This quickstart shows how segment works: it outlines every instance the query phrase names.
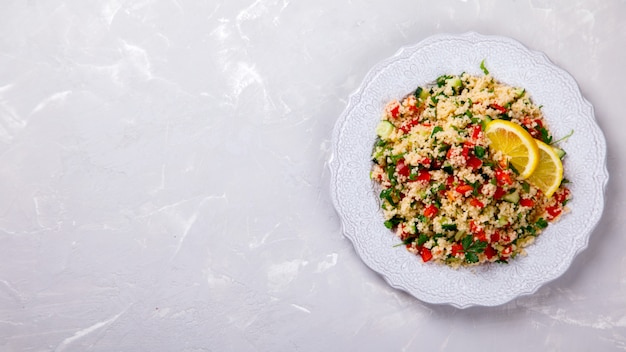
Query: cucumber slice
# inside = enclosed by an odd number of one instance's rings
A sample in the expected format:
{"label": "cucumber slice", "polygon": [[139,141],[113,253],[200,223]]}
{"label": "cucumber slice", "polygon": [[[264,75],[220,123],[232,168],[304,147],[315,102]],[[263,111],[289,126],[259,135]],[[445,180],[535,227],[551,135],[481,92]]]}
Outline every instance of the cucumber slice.
{"label": "cucumber slice", "polygon": [[554,151],[558,156],[561,160],[566,154],[566,153],[563,149],[556,147],[552,147]]}
{"label": "cucumber slice", "polygon": [[455,77],[448,82],[450,82],[450,86],[456,90],[457,89],[461,87],[462,83],[460,78],[459,77]]}
{"label": "cucumber slice", "polygon": [[481,122],[481,126],[483,131],[485,131],[487,126],[492,120],[489,116],[484,116],[483,120]]}
{"label": "cucumber slice", "polygon": [[393,124],[388,121],[384,120],[377,125],[376,130],[377,135],[382,139],[388,139],[390,135],[393,131],[395,127],[394,126]]}
{"label": "cucumber slice", "polygon": [[519,191],[516,190],[515,192],[508,194],[505,195],[501,198],[504,200],[511,203],[518,203],[520,199]]}

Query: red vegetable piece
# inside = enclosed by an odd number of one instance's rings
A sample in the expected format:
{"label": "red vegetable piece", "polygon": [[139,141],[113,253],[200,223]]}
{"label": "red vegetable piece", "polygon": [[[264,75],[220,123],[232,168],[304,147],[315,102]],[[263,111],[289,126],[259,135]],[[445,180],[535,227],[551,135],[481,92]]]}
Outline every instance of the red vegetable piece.
{"label": "red vegetable piece", "polygon": [[467,160],[466,165],[467,163],[467,166],[473,169],[477,169],[481,167],[482,165],[482,161],[476,157],[472,156],[470,156]]}
{"label": "red vegetable piece", "polygon": [[488,260],[492,259],[497,253],[497,252],[493,247],[489,246],[487,246],[484,252]]}
{"label": "red vegetable piece", "polygon": [[399,105],[396,105],[395,107],[390,110],[392,111],[390,111],[393,118],[396,118],[398,116],[399,112]]}
{"label": "red vegetable piece", "polygon": [[473,199],[470,199],[470,205],[479,208],[483,208],[484,206],[484,204],[482,202],[475,198],[471,198]]}
{"label": "red vegetable piece", "polygon": [[507,111],[507,109],[497,104],[494,103],[490,105],[490,107],[497,110],[502,113],[506,113]]}
{"label": "red vegetable piece", "polygon": [[464,252],[462,244],[461,244],[455,243],[457,244],[453,244],[451,248],[451,252],[452,256],[456,256],[456,255]]}
{"label": "red vegetable piece", "polygon": [[427,262],[431,260],[432,259],[432,255],[431,251],[427,248],[426,247],[422,247],[421,251],[420,249],[420,254],[422,258],[423,262]]}
{"label": "red vegetable piece", "polygon": [[424,216],[431,218],[432,218],[437,215],[438,211],[437,207],[431,204],[432,205],[428,205],[424,210]]}
{"label": "red vegetable piece", "polygon": [[494,197],[495,200],[498,200],[502,198],[506,193],[506,192],[503,188],[498,186],[496,189],[496,190],[493,197]]}
{"label": "red vegetable piece", "polygon": [[534,205],[534,201],[531,199],[526,198],[522,198],[519,203],[521,206],[528,207],[533,207]]}
{"label": "red vegetable piece", "polygon": [[426,170],[423,170],[419,171],[417,178],[418,181],[424,181],[429,182],[431,178],[431,177],[430,173]]}
{"label": "red vegetable piece", "polygon": [[400,176],[401,175],[407,177],[410,175],[410,171],[409,167],[405,164],[405,160],[403,159],[399,159],[396,165],[396,170]]}
{"label": "red vegetable piece", "polygon": [[496,179],[498,184],[501,185],[511,185],[513,182],[509,173],[509,172],[500,168],[496,168]]}

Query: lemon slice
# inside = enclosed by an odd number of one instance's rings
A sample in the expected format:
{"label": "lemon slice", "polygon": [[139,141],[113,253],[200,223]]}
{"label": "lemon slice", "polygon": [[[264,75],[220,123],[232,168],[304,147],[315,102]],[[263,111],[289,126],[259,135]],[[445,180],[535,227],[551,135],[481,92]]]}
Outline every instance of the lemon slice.
{"label": "lemon slice", "polygon": [[559,187],[563,177],[563,168],[562,163],[556,151],[549,145],[541,141],[536,140],[539,150],[539,162],[536,168],[532,174],[528,179],[528,182],[540,189],[544,193],[546,197],[551,197]]}
{"label": "lemon slice", "polygon": [[508,157],[509,161],[519,173],[519,177],[523,179],[528,178],[535,170],[539,161],[539,150],[534,138],[524,129],[521,126],[506,120],[497,119],[488,123],[485,129],[485,134],[490,141],[490,148],[501,152]]}

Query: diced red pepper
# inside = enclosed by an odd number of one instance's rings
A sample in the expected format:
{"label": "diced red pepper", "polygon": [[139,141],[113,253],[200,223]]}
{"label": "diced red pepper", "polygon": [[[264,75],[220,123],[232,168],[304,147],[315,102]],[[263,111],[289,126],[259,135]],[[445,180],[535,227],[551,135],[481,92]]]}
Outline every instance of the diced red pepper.
{"label": "diced red pepper", "polygon": [[427,262],[431,260],[432,259],[432,255],[431,251],[427,248],[426,247],[422,247],[421,251],[420,249],[420,254],[422,258],[423,262]]}
{"label": "diced red pepper", "polygon": [[478,232],[478,227],[474,221],[472,219],[469,224],[469,228],[470,232],[474,233]]}
{"label": "diced red pepper", "polygon": [[408,133],[413,127],[419,124],[419,119],[417,118],[412,120],[400,127],[400,128],[404,133]]}
{"label": "diced red pepper", "polygon": [[545,208],[547,209],[546,210],[549,215],[549,220],[551,220],[557,217],[561,214],[562,210],[559,204]]}
{"label": "diced red pepper", "polygon": [[506,191],[502,188],[503,187],[497,186],[496,190],[493,196],[495,200],[499,200],[500,199],[505,195],[506,195]]}
{"label": "diced red pepper", "polygon": [[463,146],[462,153],[461,153],[464,159],[467,160],[469,156],[470,151],[473,147],[473,144],[469,142],[464,142]]}
{"label": "diced red pepper", "polygon": [[450,159],[452,155],[453,150],[451,146],[450,150],[449,148],[446,154],[446,159]]}
{"label": "diced red pepper", "polygon": [[398,174],[403,176],[408,177],[410,174],[410,168],[405,164],[405,160],[403,159],[399,159],[396,165],[396,170]]}
{"label": "diced red pepper", "polygon": [[461,194],[465,194],[466,192],[471,191],[473,190],[473,186],[469,185],[463,183],[456,187],[456,191]]}
{"label": "diced red pepper", "polygon": [[570,193],[569,189],[565,188],[562,189],[554,194],[554,197],[559,204],[562,204],[568,197]]}
{"label": "diced red pepper", "polygon": [[508,258],[511,255],[512,251],[512,247],[509,245],[502,250],[501,254],[501,258],[504,259]]}
{"label": "diced red pepper", "polygon": [[495,171],[497,183],[500,185],[511,185],[513,182],[509,173],[509,172],[500,168],[496,168],[496,171]]}
{"label": "diced red pepper", "polygon": [[438,208],[435,206],[431,204],[431,205],[426,206],[424,210],[424,216],[431,218],[432,218],[437,215],[438,211]]}
{"label": "diced red pepper", "polygon": [[522,198],[519,203],[521,206],[528,207],[533,207],[534,205],[534,201],[531,199],[526,198]]}
{"label": "diced red pepper", "polygon": [[448,189],[452,189],[453,185],[454,187],[454,183],[455,179],[454,176],[450,175],[449,175],[446,180],[446,188]]}
{"label": "diced red pepper", "polygon": [[493,247],[489,246],[488,245],[485,249],[484,253],[489,260],[493,258],[497,253],[497,252]]}
{"label": "diced red pepper", "polygon": [[497,104],[494,103],[490,105],[490,107],[497,110],[501,113],[506,113],[507,111],[507,109]]}
{"label": "diced red pepper", "polygon": [[470,156],[467,160],[466,165],[471,168],[473,169],[477,169],[481,167],[482,165],[482,161],[476,157],[472,156]]}
{"label": "diced red pepper", "polygon": [[484,206],[484,204],[482,202],[475,198],[471,198],[473,199],[470,199],[470,205],[471,205],[478,208],[483,208]]}
{"label": "diced red pepper", "polygon": [[456,255],[464,252],[462,244],[461,244],[455,243],[457,244],[453,244],[451,248],[451,254],[452,256],[456,256]]}
{"label": "diced red pepper", "polygon": [[480,230],[475,234],[474,239],[477,241],[487,242],[487,239],[486,234],[484,230]]}
{"label": "diced red pepper", "polygon": [[472,132],[471,137],[473,140],[477,140],[482,130],[481,125],[474,125],[472,128]]}
{"label": "diced red pepper", "polygon": [[417,177],[417,181],[424,181],[428,182],[431,180],[431,176],[429,171],[425,170],[420,170]]}
{"label": "diced red pepper", "polygon": [[390,110],[392,117],[395,118],[398,116],[399,112],[399,105],[396,105],[395,107]]}

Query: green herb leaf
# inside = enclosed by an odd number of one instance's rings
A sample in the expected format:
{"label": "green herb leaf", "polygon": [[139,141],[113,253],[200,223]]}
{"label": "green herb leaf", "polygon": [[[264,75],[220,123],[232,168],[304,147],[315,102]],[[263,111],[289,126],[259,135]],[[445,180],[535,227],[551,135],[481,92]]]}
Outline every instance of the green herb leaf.
{"label": "green herb leaf", "polygon": [[530,192],[530,184],[526,182],[522,182],[522,187],[525,193],[526,191],[526,193]]}
{"label": "green herb leaf", "polygon": [[417,88],[414,93],[414,96],[419,100],[421,94],[423,90],[422,87],[417,87]]}
{"label": "green herb leaf", "polygon": [[485,66],[485,60],[483,59],[480,64],[480,67],[484,74],[487,75],[489,74],[489,72]]}
{"label": "green herb leaf", "polygon": [[573,135],[574,131],[575,130],[571,130],[569,134],[556,141],[552,142],[552,144],[555,144],[560,142],[566,140]]}
{"label": "green herb leaf", "polygon": [[443,75],[439,77],[438,77],[436,81],[436,82],[439,88],[445,85],[447,80],[453,77],[448,75]]}
{"label": "green herb leaf", "polygon": [[462,245],[464,250],[467,250],[470,246],[473,240],[471,235],[467,235],[469,236],[464,237],[461,242]]}
{"label": "green herb leaf", "polygon": [[429,237],[424,234],[420,234],[418,238],[417,247],[421,246],[429,240]]}
{"label": "green herb leaf", "polygon": [[465,254],[465,258],[466,262],[470,263],[474,263],[478,262],[478,255],[473,252],[469,252]]}
{"label": "green herb leaf", "polygon": [[453,223],[449,224],[442,224],[442,229],[446,230],[455,231],[457,230],[457,225]]}
{"label": "green herb leaf", "polygon": [[536,226],[542,229],[546,228],[548,226],[548,222],[544,219],[543,218],[539,218],[536,222]]}
{"label": "green herb leaf", "polygon": [[549,133],[547,129],[543,127],[539,127],[538,130],[539,130],[541,134],[541,138],[543,142],[547,144],[551,144],[552,140],[552,136]]}
{"label": "green herb leaf", "polygon": [[443,131],[443,128],[440,126],[435,126],[432,132],[430,137],[432,138],[436,133]]}
{"label": "green herb leaf", "polygon": [[486,149],[484,147],[480,146],[475,146],[474,149],[474,153],[476,156],[477,157],[481,159],[485,156]]}

